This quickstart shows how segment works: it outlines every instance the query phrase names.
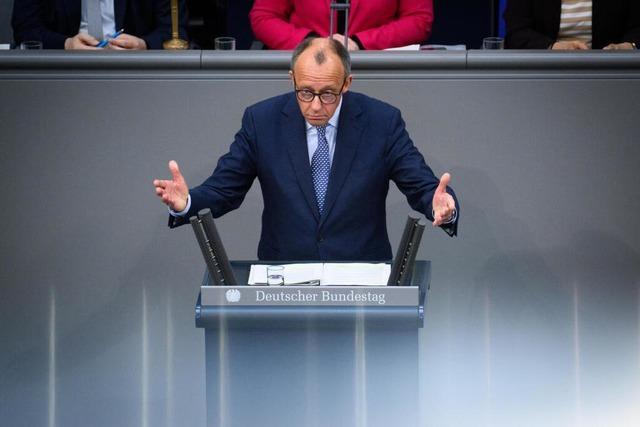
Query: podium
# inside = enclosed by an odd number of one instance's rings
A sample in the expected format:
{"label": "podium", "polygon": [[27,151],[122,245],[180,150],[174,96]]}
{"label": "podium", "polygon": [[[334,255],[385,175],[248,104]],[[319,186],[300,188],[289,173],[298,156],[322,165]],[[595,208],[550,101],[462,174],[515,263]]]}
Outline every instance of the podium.
{"label": "podium", "polygon": [[[425,301],[430,282],[430,261],[415,261],[409,286],[209,286],[206,274],[196,306],[196,326],[205,329],[207,426],[212,427],[247,427],[251,426],[276,427],[362,427],[417,426],[419,417],[418,330],[423,326]],[[237,283],[246,284],[252,261],[231,262]]]}

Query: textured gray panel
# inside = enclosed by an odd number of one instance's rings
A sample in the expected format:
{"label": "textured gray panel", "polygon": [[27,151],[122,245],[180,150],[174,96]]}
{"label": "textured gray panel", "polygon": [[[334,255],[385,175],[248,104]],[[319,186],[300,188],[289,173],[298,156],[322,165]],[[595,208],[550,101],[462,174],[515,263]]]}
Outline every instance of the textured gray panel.
{"label": "textured gray panel", "polygon": [[[460,236],[453,240],[437,230],[426,231],[418,259],[433,259],[432,283],[421,340],[421,425],[442,426],[636,425],[640,420],[637,402],[640,385],[639,342],[640,220],[638,100],[640,96],[639,70],[603,54],[574,72],[555,63],[542,68],[532,59],[531,67],[483,70],[419,68],[394,80],[390,64],[357,73],[353,88],[400,106],[413,139],[437,174],[449,170],[462,204]],[[194,304],[205,267],[190,229],[167,230],[167,213],[153,194],[151,178],[168,176],[167,160],[177,159],[189,184],[196,185],[209,174],[237,131],[245,105],[290,89],[285,55],[274,53],[282,66],[269,65],[234,77],[234,69],[208,64],[197,70],[190,55],[174,59],[192,64],[165,74],[173,59],[160,60],[157,71],[148,64],[133,69],[124,62],[105,72],[86,66],[82,80],[63,68],[7,69],[6,56],[0,55],[0,138],[0,165],[5,223],[0,241],[0,339],[0,421],[13,426],[92,424],[98,426],[203,425],[205,418],[203,332],[194,328]],[[241,208],[217,221],[230,259],[255,258],[262,202],[258,185],[254,185]],[[388,197],[388,221],[393,247],[398,243],[409,206],[394,187]],[[470,68],[476,52],[467,54]]]}

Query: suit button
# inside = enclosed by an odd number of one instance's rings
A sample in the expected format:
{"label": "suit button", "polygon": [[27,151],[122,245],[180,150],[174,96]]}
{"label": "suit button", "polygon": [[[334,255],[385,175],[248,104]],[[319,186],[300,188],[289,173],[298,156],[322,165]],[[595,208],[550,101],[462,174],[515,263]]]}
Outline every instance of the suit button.
{"label": "suit button", "polygon": [[317,241],[319,242],[323,242],[324,239],[323,239],[322,235],[317,235]]}

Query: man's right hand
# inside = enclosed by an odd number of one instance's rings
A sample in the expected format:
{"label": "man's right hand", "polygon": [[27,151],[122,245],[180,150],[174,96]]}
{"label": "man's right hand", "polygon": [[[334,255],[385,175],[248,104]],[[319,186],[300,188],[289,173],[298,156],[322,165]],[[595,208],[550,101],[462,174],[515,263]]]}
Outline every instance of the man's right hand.
{"label": "man's right hand", "polygon": [[76,36],[65,39],[64,48],[67,50],[95,50],[100,49],[96,47],[100,42],[92,36],[86,33],[78,33]]}
{"label": "man's right hand", "polygon": [[172,180],[163,180],[155,179],[153,183],[156,193],[169,208],[176,212],[180,212],[186,209],[189,192],[188,187],[179,169],[177,162],[173,160],[169,162],[168,166],[172,176]]}

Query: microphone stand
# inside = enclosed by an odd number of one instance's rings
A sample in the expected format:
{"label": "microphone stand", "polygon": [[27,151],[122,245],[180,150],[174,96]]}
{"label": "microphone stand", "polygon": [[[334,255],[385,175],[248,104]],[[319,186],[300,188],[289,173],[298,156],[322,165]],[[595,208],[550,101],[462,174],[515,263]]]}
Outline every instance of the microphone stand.
{"label": "microphone stand", "polygon": [[336,0],[332,0],[330,6],[330,22],[329,37],[332,37],[334,33],[334,14],[339,11],[345,11],[345,23],[344,44],[347,49],[348,47],[348,24],[349,18],[350,2],[347,0],[343,2],[338,3]]}

